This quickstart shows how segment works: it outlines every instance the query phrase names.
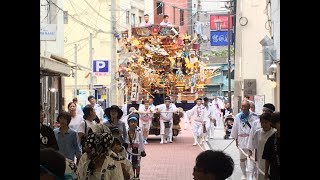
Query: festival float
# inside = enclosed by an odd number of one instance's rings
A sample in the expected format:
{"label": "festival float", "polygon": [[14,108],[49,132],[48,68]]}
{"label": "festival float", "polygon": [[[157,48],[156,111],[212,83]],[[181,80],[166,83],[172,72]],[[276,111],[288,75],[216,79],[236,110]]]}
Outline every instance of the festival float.
{"label": "festival float", "polygon": [[198,52],[197,36],[191,40],[191,36],[187,34],[179,35],[179,27],[172,27],[157,25],[132,28],[131,38],[124,32],[122,37],[119,41],[120,49],[118,55],[119,68],[117,72],[117,80],[121,81],[121,87],[125,89],[126,97],[130,97],[131,101],[140,101],[151,95],[162,94],[161,98],[168,95],[174,102],[194,102],[196,98],[204,96],[204,92],[206,81],[217,74],[220,70],[207,69],[205,63],[199,60]]}
{"label": "festival float", "polygon": [[[176,103],[194,103],[197,98],[204,96],[205,85],[207,80],[219,73],[219,69],[207,69],[205,63],[199,60],[198,51],[199,47],[197,35],[192,40],[190,35],[186,34],[182,35],[179,34],[179,27],[173,27],[157,25],[132,28],[130,38],[127,31],[122,33],[122,38],[118,39],[119,44],[118,57],[119,66],[116,77],[120,85],[118,88],[122,88],[129,100],[139,102],[152,96],[157,103],[157,98],[161,98],[160,103],[163,99],[163,97],[168,96]],[[179,121],[175,119],[182,116],[175,116],[174,123],[174,129],[180,129]],[[158,126],[157,121],[153,121],[153,126]],[[175,137],[179,131],[173,131]],[[155,117],[159,117],[156,113]],[[152,134],[158,134],[157,132]]]}

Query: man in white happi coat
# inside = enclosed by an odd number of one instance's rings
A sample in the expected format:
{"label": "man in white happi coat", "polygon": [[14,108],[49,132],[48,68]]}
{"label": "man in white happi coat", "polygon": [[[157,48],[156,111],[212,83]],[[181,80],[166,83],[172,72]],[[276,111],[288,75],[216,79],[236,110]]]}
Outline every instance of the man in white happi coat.
{"label": "man in white happi coat", "polygon": [[210,139],[213,139],[214,129],[216,122],[217,116],[216,112],[213,108],[212,105],[209,104],[209,99],[206,97],[205,96],[203,104],[207,111],[207,115],[204,117],[206,120],[206,127],[207,131],[208,132],[204,133],[204,140],[207,141],[208,141],[208,137],[210,137]]}
{"label": "man in white happi coat", "polygon": [[[249,151],[247,146],[249,138],[250,130],[252,126],[254,121],[259,117],[255,114],[249,111],[250,107],[249,101],[247,100],[243,100],[241,104],[241,112],[239,113],[235,116],[235,120],[232,128],[230,136],[236,140],[236,146],[237,146],[242,149],[247,155]],[[253,164],[251,161],[247,161],[247,157],[239,150],[240,156],[240,167],[242,172],[242,176],[241,179],[243,179],[252,180],[249,178],[252,178]]]}
{"label": "man in white happi coat", "polygon": [[[172,142],[172,138],[173,132],[172,134],[173,118],[173,113],[178,111],[178,108],[174,105],[176,104],[171,103],[170,97],[166,97],[164,101],[164,104],[159,104],[161,105],[156,106],[156,111],[160,112],[160,134],[161,140],[160,144],[167,143],[168,140],[171,144]],[[165,128],[165,123],[169,123],[169,128]]]}
{"label": "man in white happi coat", "polygon": [[213,95],[211,104],[212,104],[213,107],[215,111],[217,116],[215,117],[217,118],[216,121],[216,126],[218,127],[222,127],[224,123],[223,120],[221,109],[223,109],[224,104],[223,103],[221,99],[220,101],[219,97],[218,99],[216,95]]}
{"label": "man in white happi coat", "polygon": [[202,100],[201,98],[197,98],[196,103],[196,105],[191,109],[186,112],[186,113],[189,117],[190,118],[194,116],[195,113],[195,116],[193,120],[193,130],[194,142],[193,146],[195,146],[199,143],[200,144],[202,144],[202,140],[203,134],[204,129],[203,129],[205,125],[207,120],[206,116],[209,116],[206,114],[208,114],[205,106],[202,105]]}
{"label": "man in white happi coat", "polygon": [[147,140],[149,133],[151,123],[152,121],[154,111],[155,113],[155,109],[154,105],[152,108],[149,104],[149,102],[148,100],[144,100],[144,104],[145,105],[139,106],[138,112],[139,110],[139,126],[142,131],[143,135],[143,138],[144,144],[148,144]]}

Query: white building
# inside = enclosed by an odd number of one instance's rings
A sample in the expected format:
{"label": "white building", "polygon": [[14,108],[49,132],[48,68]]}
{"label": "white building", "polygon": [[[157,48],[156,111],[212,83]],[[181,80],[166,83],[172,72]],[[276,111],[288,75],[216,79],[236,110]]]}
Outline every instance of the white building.
{"label": "white building", "polygon": [[63,58],[64,50],[64,24],[63,11],[59,8],[63,8],[63,0],[51,0],[49,5],[47,0],[41,0],[40,3],[40,87],[41,91],[40,96],[40,103],[44,107],[47,119],[47,123],[53,124],[55,121],[59,111],[64,108],[64,101],[63,103],[64,95],[64,77],[71,75],[71,67],[67,64],[68,59]]}
{"label": "white building", "polygon": [[[275,89],[275,82],[268,80],[267,76],[263,74],[263,65],[262,46],[259,42],[266,36],[273,37],[277,45],[274,47],[278,48],[280,43],[279,38],[279,16],[274,16],[276,19],[273,27],[272,22],[268,23],[268,19],[271,20],[270,12],[276,13],[280,12],[280,5],[277,6],[279,10],[270,10],[271,6],[267,6],[266,1],[237,1],[236,33],[235,48],[236,46],[235,57],[235,102],[241,99],[246,95],[260,95],[265,98],[263,103],[271,103],[275,104],[276,108],[279,109],[279,85]],[[246,79],[254,83],[245,83]],[[235,104],[235,110],[237,110],[239,104]],[[276,79],[280,79],[278,75]],[[266,12],[266,5],[268,9]]]}
{"label": "white building", "polygon": [[[112,11],[111,1],[102,1],[98,0],[86,1],[65,1],[65,10],[68,11],[68,22],[65,26],[65,48],[64,57],[68,58],[74,63],[77,55],[77,64],[80,68],[73,77],[66,78],[66,94],[65,103],[70,102],[74,96],[77,96],[82,106],[88,104],[87,97],[93,94],[104,107],[110,106],[111,104],[122,105],[124,100],[124,89],[118,89],[118,81],[115,80],[116,72],[119,64],[117,50],[117,46],[118,42],[115,36],[121,36],[121,32],[128,31],[129,36],[131,33],[131,26],[140,24],[140,19],[143,20],[143,15],[147,12],[152,19],[153,2],[149,1],[133,0],[125,0],[115,1],[114,11]],[[91,82],[90,71],[92,63],[97,60],[105,60],[109,61],[109,73],[100,75],[94,74]],[[92,49],[90,53],[90,44],[89,38],[92,33]],[[112,20],[115,20],[115,27],[112,27]],[[90,92],[90,83],[94,91]],[[77,53],[75,53],[75,43],[77,46]],[[80,93],[75,95],[75,89]],[[92,53],[92,62],[89,54]]]}

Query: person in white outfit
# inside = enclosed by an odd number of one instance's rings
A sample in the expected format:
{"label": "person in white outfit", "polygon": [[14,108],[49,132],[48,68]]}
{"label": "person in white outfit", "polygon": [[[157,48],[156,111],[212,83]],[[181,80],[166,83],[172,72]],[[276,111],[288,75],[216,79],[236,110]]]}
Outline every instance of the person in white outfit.
{"label": "person in white outfit", "polygon": [[207,141],[208,141],[208,137],[213,138],[215,124],[216,124],[217,115],[212,106],[209,105],[209,99],[206,97],[205,96],[203,104],[206,109],[207,113],[207,115],[203,118],[206,118],[206,127],[207,131],[208,132],[204,133],[204,140]]}
{"label": "person in white outfit", "polygon": [[147,140],[149,133],[151,122],[152,122],[153,114],[155,111],[155,109],[151,107],[150,108],[149,102],[148,100],[144,100],[144,105],[139,107],[139,126],[142,131],[143,134],[144,144],[146,144],[148,143]]}
{"label": "person in white outfit", "polygon": [[[248,147],[250,147],[252,146],[253,138],[254,135],[257,130],[261,128],[261,123],[259,117],[258,119],[254,121],[250,130],[248,143]],[[273,104],[269,103],[263,105],[263,113],[273,113],[275,110],[275,106]],[[255,115],[255,106],[254,102],[249,100],[250,106],[250,112],[253,112]],[[256,176],[257,171],[258,171],[254,165],[253,172],[254,176]],[[256,155],[254,154],[253,154],[254,156]]]}
{"label": "person in white outfit", "polygon": [[[276,131],[275,129],[271,127],[271,114],[269,113],[262,113],[260,117],[261,128],[257,129],[254,134],[252,138],[252,143],[250,144],[248,144],[249,154],[250,155],[254,154],[255,156],[254,160],[255,159],[258,165],[259,169],[261,169],[263,173],[265,169],[265,161],[266,160],[262,159],[262,156],[265,144],[268,138]],[[264,175],[263,175],[258,171],[256,174],[256,180],[264,180]]]}
{"label": "person in white outfit", "polygon": [[169,16],[168,15],[164,15],[163,17],[163,21],[159,24],[162,26],[172,26],[172,25],[169,21]]}
{"label": "person in white outfit", "polygon": [[223,109],[223,103],[219,98],[218,99],[216,95],[213,95],[211,104],[212,104],[213,107],[216,113],[216,126],[218,127],[222,127],[224,123],[223,124],[223,119],[221,109]]}
{"label": "person in white outfit", "polygon": [[79,115],[83,116],[84,114],[81,107],[78,103],[78,100],[76,96],[75,98],[73,98],[72,102],[76,104],[76,111],[77,115]]}
{"label": "person in white outfit", "polygon": [[83,111],[81,110],[82,111],[82,115],[76,114],[78,113],[76,108],[76,104],[74,102],[70,102],[67,107],[68,107],[68,111],[71,115],[71,121],[69,125],[69,127],[76,131],[78,131],[79,127],[81,123],[84,119],[83,118]]}
{"label": "person in white outfit", "polygon": [[205,118],[207,115],[208,114],[205,106],[202,105],[202,100],[201,98],[197,98],[196,101],[196,105],[191,109],[187,111],[188,116],[189,114],[189,120],[195,113],[196,115],[193,121],[193,130],[194,142],[193,146],[195,146],[199,143],[200,144],[202,144],[202,139],[204,131],[206,131],[206,124],[207,118]]}
{"label": "person in white outfit", "polygon": [[146,14],[144,16],[144,20],[145,21],[141,22],[140,27],[149,26],[153,24],[149,21],[149,16],[150,15]]}
{"label": "person in white outfit", "polygon": [[[242,149],[247,155],[249,151],[247,146],[248,144],[250,130],[254,121],[259,117],[253,113],[249,111],[250,107],[249,101],[244,99],[241,103],[241,112],[239,113],[235,116],[235,120],[232,128],[230,136],[236,140],[236,146]],[[253,167],[253,163],[251,161],[247,161],[247,157],[239,150],[240,156],[240,167],[242,172],[242,176],[241,179],[244,179],[251,180],[252,176]]]}
{"label": "person in white outfit", "polygon": [[173,113],[177,112],[178,110],[178,108],[174,105],[176,104],[171,103],[170,97],[165,97],[164,102],[164,104],[159,104],[161,105],[156,106],[156,110],[159,114],[160,112],[160,135],[161,139],[160,144],[167,143],[168,140],[171,144],[173,142],[172,139],[172,135],[173,117]]}

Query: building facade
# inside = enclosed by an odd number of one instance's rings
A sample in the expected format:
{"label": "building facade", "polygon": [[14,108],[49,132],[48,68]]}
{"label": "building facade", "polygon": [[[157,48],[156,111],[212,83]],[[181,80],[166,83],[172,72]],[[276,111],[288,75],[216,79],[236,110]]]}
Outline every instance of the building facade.
{"label": "building facade", "polygon": [[40,104],[44,107],[45,115],[45,124],[52,126],[56,121],[57,116],[60,111],[64,109],[64,100],[65,96],[64,91],[64,77],[70,76],[72,67],[68,63],[67,59],[63,58],[64,50],[64,37],[63,33],[64,29],[64,13],[58,8],[63,8],[63,0],[53,0],[49,1],[42,0],[40,3]]}
{"label": "building facade", "polygon": [[[279,86],[278,82],[276,89],[274,81],[269,79],[264,73],[264,59],[262,51],[263,47],[260,43],[262,39],[266,36],[272,37],[272,27],[269,15],[271,13],[265,13],[270,10],[265,1],[236,1],[236,26],[235,63],[235,102],[239,102],[244,96],[249,96],[252,98],[256,96],[262,97],[261,104],[266,103],[274,103],[277,109],[279,108]],[[240,110],[236,103],[235,111]],[[278,75],[275,81],[279,82]],[[275,25],[280,23],[280,21],[276,21]],[[266,6],[269,9],[266,11]],[[277,39],[279,37],[273,36]]]}
{"label": "building facade", "polygon": [[174,1],[168,0],[154,0],[154,24],[160,24],[163,20],[163,16],[168,14],[169,18],[169,22],[175,26],[179,26],[180,34],[182,35],[188,32],[188,25],[189,21],[188,14],[189,9],[188,8],[188,1],[186,0],[179,0],[172,2]]}
{"label": "building facade", "polygon": [[[71,101],[73,97],[77,97],[81,106],[88,104],[87,97],[90,95],[94,95],[99,103],[105,108],[112,104],[123,105],[124,99],[125,89],[119,87],[116,78],[116,72],[121,63],[120,52],[118,44],[122,34],[125,32],[130,36],[132,27],[138,26],[143,19],[143,14],[149,14],[151,20],[153,9],[153,2],[142,0],[132,0],[106,1],[94,0],[93,2],[83,1],[67,1],[65,4],[65,10],[68,11],[68,22],[65,26],[65,51],[64,56],[72,61],[74,65],[78,67],[78,71],[73,71],[73,76],[66,79],[66,97],[65,102],[67,103]],[[91,70],[96,71],[98,70],[93,68],[98,61],[108,61],[108,72],[99,73],[95,72],[91,74]],[[90,39],[90,32],[93,38]],[[115,3],[113,7],[112,1]]]}

